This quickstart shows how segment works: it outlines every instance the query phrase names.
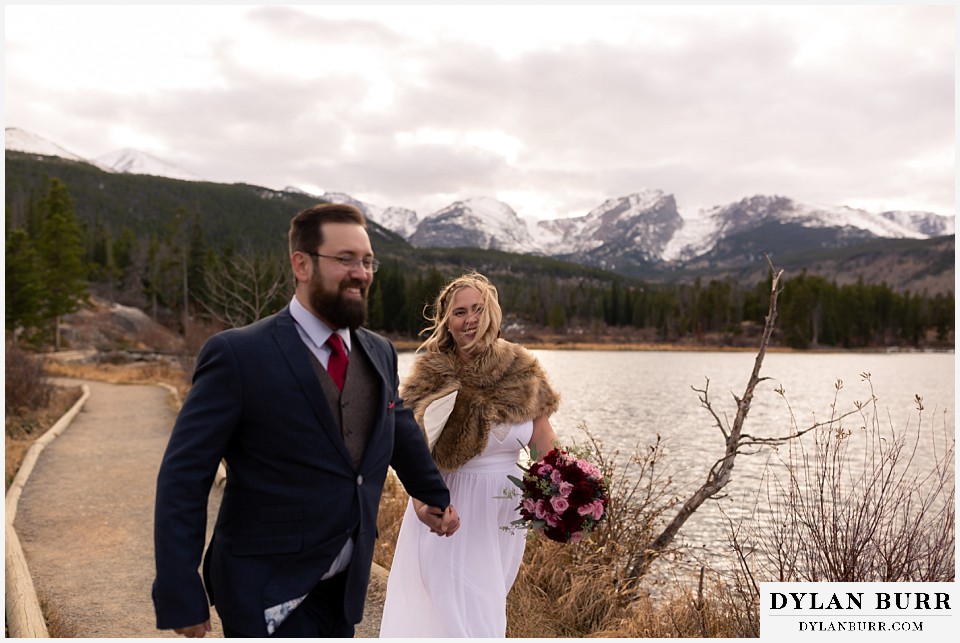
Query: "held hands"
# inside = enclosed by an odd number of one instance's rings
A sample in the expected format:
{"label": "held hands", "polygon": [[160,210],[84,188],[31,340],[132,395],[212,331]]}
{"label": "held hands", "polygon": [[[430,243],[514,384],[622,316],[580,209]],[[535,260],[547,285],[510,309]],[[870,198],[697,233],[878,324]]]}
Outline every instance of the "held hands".
{"label": "held hands", "polygon": [[459,515],[453,505],[451,503],[443,513],[440,531],[446,536],[452,535],[459,529],[460,523]]}
{"label": "held hands", "polygon": [[175,632],[188,638],[202,638],[211,631],[211,624],[209,619],[204,623],[191,626],[179,628],[174,628],[174,632]]}
{"label": "held hands", "polygon": [[416,503],[415,513],[420,521],[430,528],[430,531],[440,536],[449,536],[456,532],[460,525],[459,517],[453,505],[449,505],[445,510],[423,504]]}

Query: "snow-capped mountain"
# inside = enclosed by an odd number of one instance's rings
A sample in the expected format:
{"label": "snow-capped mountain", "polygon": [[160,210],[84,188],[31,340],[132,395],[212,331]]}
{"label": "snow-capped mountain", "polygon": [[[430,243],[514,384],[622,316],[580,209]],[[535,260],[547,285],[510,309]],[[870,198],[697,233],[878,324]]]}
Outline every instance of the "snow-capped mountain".
{"label": "snow-capped mountain", "polygon": [[8,127],[5,131],[5,149],[33,154],[58,157],[70,160],[88,163],[104,171],[119,173],[144,174],[191,181],[202,181],[202,178],[186,170],[144,152],[127,148],[104,154],[94,159],[86,158],[71,152],[47,139],[18,128]]}
{"label": "snow-capped mountain", "polygon": [[581,255],[612,244],[625,247],[640,248],[649,259],[659,259],[666,244],[684,223],[677,210],[674,197],[659,190],[645,190],[638,193],[608,200],[584,216],[538,222],[537,226],[544,253],[552,255]]}
{"label": "snow-capped mountain", "polygon": [[424,218],[418,225],[416,231],[407,238],[412,245],[424,247],[473,247],[521,253],[542,253],[541,249],[532,236],[526,222],[520,218],[510,206],[495,199],[484,197],[477,197],[454,203]]}
{"label": "snow-capped mountain", "polygon": [[46,156],[55,156],[69,160],[90,163],[106,171],[111,171],[107,167],[76,154],[46,139],[21,129],[8,126],[5,130],[5,149],[15,151]]}
{"label": "snow-capped mountain", "polygon": [[428,247],[477,247],[547,255],[615,271],[634,272],[645,266],[677,264],[699,257],[723,256],[728,263],[768,251],[780,253],[846,245],[873,238],[926,238],[954,233],[954,219],[930,213],[891,212],[879,214],[848,207],[819,207],[799,203],[782,196],[752,196],[732,204],[719,206],[685,217],[679,214],[674,196],[653,188],[608,200],[582,217],[533,222],[523,221],[508,205],[485,197],[458,202],[424,218],[408,240],[412,245]]}
{"label": "snow-capped mountain", "polygon": [[416,230],[419,220],[416,212],[406,208],[392,206],[384,208],[360,201],[346,194],[326,192],[320,198],[325,201],[341,204],[349,204],[361,210],[367,218],[398,234],[407,240]]}
{"label": "snow-capped mountain", "polygon": [[143,174],[190,181],[197,181],[204,180],[197,175],[142,151],[129,148],[125,148],[100,156],[95,159],[100,165],[108,167],[117,173]]}
{"label": "snow-capped mountain", "polygon": [[783,228],[800,227],[806,229],[832,230],[840,246],[844,240],[874,238],[926,238],[954,233],[954,219],[925,212],[889,212],[878,214],[845,206],[829,207],[800,204],[786,197],[757,195],[732,204],[714,207],[686,220],[665,249],[660,259],[667,262],[689,259],[708,252],[724,240],[762,227],[771,231],[775,225]]}
{"label": "snow-capped mountain", "polygon": [[854,228],[878,237],[903,238],[921,238],[928,236],[900,223],[896,219],[845,206],[835,207],[822,207],[799,204],[786,197],[759,195],[743,199],[737,203],[716,207],[707,212],[707,217],[715,220],[720,228],[718,232],[723,236],[754,227],[759,223],[775,220],[781,223],[798,223],[809,228]]}

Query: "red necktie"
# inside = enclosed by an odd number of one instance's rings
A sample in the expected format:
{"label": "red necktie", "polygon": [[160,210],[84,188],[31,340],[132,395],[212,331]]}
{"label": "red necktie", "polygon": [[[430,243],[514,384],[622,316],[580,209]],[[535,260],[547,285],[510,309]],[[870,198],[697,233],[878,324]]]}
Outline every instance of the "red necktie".
{"label": "red necktie", "polygon": [[345,379],[348,363],[348,359],[342,339],[336,332],[328,338],[327,343],[330,347],[332,352],[328,362],[327,371],[340,391],[342,391]]}

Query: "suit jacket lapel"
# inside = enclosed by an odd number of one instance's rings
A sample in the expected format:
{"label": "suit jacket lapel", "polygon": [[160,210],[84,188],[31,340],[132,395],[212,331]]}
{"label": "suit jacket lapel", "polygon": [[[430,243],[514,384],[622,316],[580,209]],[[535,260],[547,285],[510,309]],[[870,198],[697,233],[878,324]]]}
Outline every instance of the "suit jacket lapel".
{"label": "suit jacket lapel", "polygon": [[292,371],[293,375],[324,430],[329,436],[347,463],[353,463],[344,443],[341,431],[328,404],[318,377],[311,362],[308,350],[298,333],[288,308],[284,308],[276,317],[277,322],[274,331],[274,338]]}

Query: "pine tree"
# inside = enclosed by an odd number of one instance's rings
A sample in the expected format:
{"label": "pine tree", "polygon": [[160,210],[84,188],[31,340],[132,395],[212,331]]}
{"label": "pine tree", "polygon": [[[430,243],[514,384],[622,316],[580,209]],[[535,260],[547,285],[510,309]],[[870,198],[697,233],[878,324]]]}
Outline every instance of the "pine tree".
{"label": "pine tree", "polygon": [[23,333],[28,333],[42,322],[41,309],[44,291],[42,262],[27,233],[23,228],[15,228],[7,235],[5,247],[6,262],[5,297],[5,325],[7,332],[11,333],[15,340]]}
{"label": "pine tree", "polygon": [[65,184],[57,178],[48,180],[48,189],[39,206],[42,217],[37,246],[42,261],[44,292],[41,305],[44,320],[54,322],[54,346],[57,351],[61,347],[60,328],[62,316],[78,310],[80,305],[87,297],[87,272],[82,259],[84,250],[80,224],[76,216],[73,202]]}

